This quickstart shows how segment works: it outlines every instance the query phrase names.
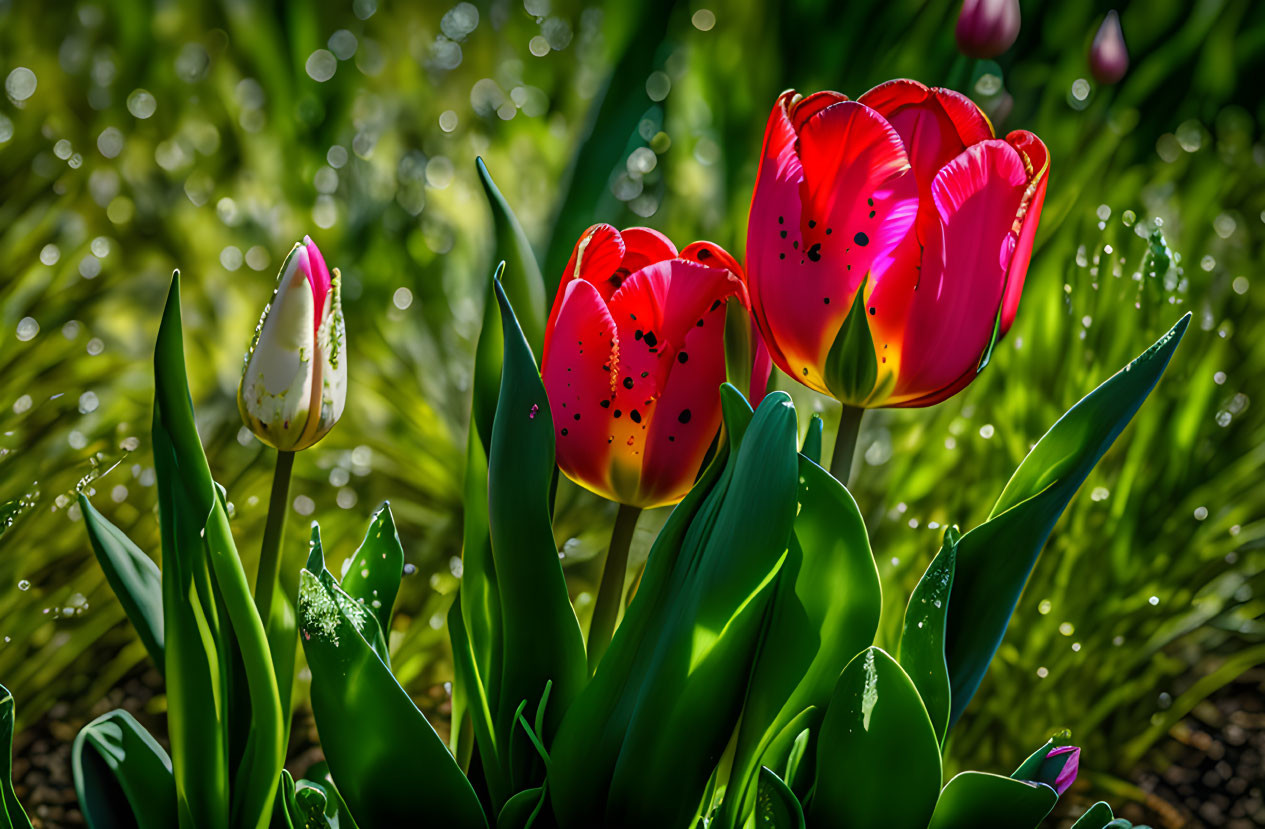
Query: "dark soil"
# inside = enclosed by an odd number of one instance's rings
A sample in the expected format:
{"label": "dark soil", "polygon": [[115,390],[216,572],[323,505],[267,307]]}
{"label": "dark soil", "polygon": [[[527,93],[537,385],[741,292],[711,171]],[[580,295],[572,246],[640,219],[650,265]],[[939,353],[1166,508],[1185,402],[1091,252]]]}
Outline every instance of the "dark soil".
{"label": "dark soil", "polygon": [[[1204,702],[1174,728],[1131,779],[1145,795],[1145,802],[1123,802],[1114,797],[1117,816],[1160,829],[1198,829],[1216,827],[1251,829],[1265,826],[1265,667],[1248,673]],[[13,773],[17,794],[38,829],[85,826],[78,808],[70,767],[71,743],[86,719],[71,718],[68,705],[60,702],[40,720],[15,736]],[[161,676],[150,668],[131,675],[91,710],[89,719],[119,707],[128,710],[167,747],[161,697]],[[322,758],[310,712],[302,712],[293,727],[287,767],[299,773]],[[1060,802],[1060,817],[1049,823],[1064,829],[1097,798],[1075,787]],[[418,702],[437,725],[447,721],[447,701],[443,688],[436,686]]]}

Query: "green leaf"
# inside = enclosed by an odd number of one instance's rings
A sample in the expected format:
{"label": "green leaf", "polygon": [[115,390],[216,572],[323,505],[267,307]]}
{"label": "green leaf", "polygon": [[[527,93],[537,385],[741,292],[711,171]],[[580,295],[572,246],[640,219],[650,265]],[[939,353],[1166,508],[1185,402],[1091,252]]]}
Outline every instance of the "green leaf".
{"label": "green leaf", "polygon": [[[454,703],[465,700],[488,792],[494,803],[503,803],[510,793],[500,765],[492,708],[499,691],[502,662],[501,612],[489,531],[488,498],[488,457],[501,372],[502,342],[499,305],[495,300],[494,282],[505,272],[502,262],[487,286],[483,322],[475,357],[471,419],[467,440],[466,466],[463,487],[464,498],[462,562],[463,574],[459,591],[460,632],[462,640],[461,648],[450,617],[450,630],[454,651]],[[463,761],[474,752],[459,754]]]}
{"label": "green leaf", "polygon": [[[692,526],[674,575],[675,590],[658,633],[644,642],[636,702],[612,777],[606,814],[609,825],[680,825],[690,817],[739,716],[745,696],[745,683],[757,654],[766,611],[776,592],[777,577],[787,558],[787,540],[795,514],[798,487],[795,412],[786,394],[769,394],[750,422],[732,459],[733,476],[706,524]],[[683,744],[676,735],[689,732],[691,739]]]}
{"label": "green leaf", "polygon": [[911,596],[905,614],[899,653],[899,661],[914,683],[927,710],[939,742],[943,744],[947,731],[951,702],[951,691],[945,651],[945,632],[956,563],[957,547],[962,535],[955,526],[945,530],[942,549],[928,567]]}
{"label": "green leaf", "polygon": [[509,300],[515,309],[524,335],[534,354],[539,358],[542,353],[546,317],[548,310],[546,304],[545,283],[530,243],[514,212],[497,187],[482,158],[476,158],[476,169],[492,212],[496,244],[492,261],[503,261],[505,265],[504,273],[499,277]]}
{"label": "green leaf", "polygon": [[1109,804],[1100,801],[1091,806],[1073,825],[1071,829],[1103,829],[1112,823],[1114,816]]}
{"label": "green leaf", "polygon": [[161,574],[156,564],[132,542],[129,537],[94,508],[84,494],[80,492],[79,501],[85,524],[93,550],[111,588],[119,601],[158,670],[162,673],[165,664]]}
{"label": "green leaf", "polygon": [[878,377],[878,367],[873,338],[869,328],[868,316],[865,305],[866,276],[856,292],[852,306],[833,342],[827,356],[824,381],[834,397],[842,401],[858,404],[867,398],[873,390]]}
{"label": "green leaf", "polygon": [[390,631],[392,611],[403,573],[404,555],[389,503],[385,503],[374,514],[362,543],[353,556],[341,583],[342,589],[374,613],[384,635]]}
{"label": "green leaf", "polygon": [[754,806],[759,765],[772,765],[764,755],[773,739],[799,712],[812,705],[824,710],[842,670],[856,655],[872,643],[879,621],[882,601],[880,583],[864,522],[850,493],[831,474],[807,458],[799,458],[798,510],[791,539],[750,682],[720,826],[740,826]]}
{"label": "green leaf", "polygon": [[[651,550],[642,582],[590,685],[568,712],[551,752],[550,788],[554,810],[562,826],[609,826],[684,825],[695,810],[738,716],[763,619],[782,560],[794,512],[797,486],[794,411],[786,394],[769,394],[744,431],[738,423],[726,423],[729,442],[688,495],[673,512]],[[728,406],[724,414],[744,419],[748,407]]]}
{"label": "green leaf", "polygon": [[284,797],[285,816],[291,829],[340,829],[340,820],[324,786],[306,779],[295,782],[289,772],[283,769],[281,786]]}
{"label": "green leaf", "polygon": [[[168,672],[169,716],[182,825],[198,825],[202,819],[216,826],[224,804],[228,802],[234,826],[264,828],[270,819],[285,752],[285,732],[276,677],[267,639],[232,537],[224,504],[216,489],[197,431],[187,383],[180,318],[179,274],[175,274],[155,346],[154,454],[160,489],[160,514],[164,527],[164,620],[186,613],[193,617],[180,620],[183,637],[165,636],[172,649],[192,648],[191,663]],[[226,720],[221,711],[223,694],[214,694],[212,683],[222,684],[236,654],[220,650],[216,643],[233,643],[239,650],[246,681],[251,715],[249,735],[234,777],[231,801],[226,794],[222,735],[212,735]],[[204,684],[203,689],[189,693],[187,708],[180,692],[172,697],[172,685]],[[185,766],[178,744],[198,758],[191,769]],[[181,575],[169,591],[169,561]],[[185,796],[195,789],[201,790],[197,804]],[[208,722],[197,722],[209,713],[213,717]]]}
{"label": "green leaf", "polygon": [[1059,797],[1048,785],[1027,782],[988,773],[969,771],[957,775],[946,785],[937,802],[928,829],[1035,829],[1053,808]]}
{"label": "green leaf", "polygon": [[805,822],[801,804],[785,783],[773,772],[766,767],[760,768],[755,813],[755,829],[805,829]]}
{"label": "green leaf", "polygon": [[[495,285],[501,311],[505,348],[501,384],[489,458],[488,502],[490,538],[499,598],[503,663],[497,695],[491,699],[496,734],[511,735],[517,706],[526,699],[528,710],[536,710],[547,683],[552,681],[552,702],[545,716],[541,738],[548,747],[567,708],[583,688],[588,676],[583,638],[568,592],[553,534],[549,495],[555,464],[554,428],[546,394],[535,362],[501,283]],[[538,785],[543,779],[536,751],[525,741],[514,741],[512,751],[501,737],[499,763],[511,784],[510,792]]]}
{"label": "green leaf", "polygon": [[546,788],[542,786],[523,790],[509,798],[499,813],[496,823],[496,829],[531,829],[548,799]]}
{"label": "green leaf", "polygon": [[964,535],[958,545],[956,570],[946,632],[946,652],[952,691],[950,726],[957,720],[974,694],[1002,638],[1022,590],[1055,523],[1087,475],[1131,419],[1160,378],[1189,323],[1189,313],[1149,349],[1075,405],[1045,435],[1022,462],[1003,491],[987,521]]}
{"label": "green leaf", "polygon": [[155,345],[155,396],[152,435],[161,531],[165,659],[165,682],[168,700],[168,726],[181,827],[218,827],[228,825],[230,801],[227,723],[227,678],[231,656],[219,647],[231,637],[223,629],[202,532],[215,497],[209,475],[195,429],[189,434],[193,420],[185,373],[180,315],[179,273],[174,274]]}
{"label": "green leaf", "polygon": [[846,826],[850,829],[924,826],[934,810],[941,779],[940,745],[914,684],[892,657],[878,647],[870,647],[854,658],[839,677],[819,733],[816,778],[808,822],[821,826]]}
{"label": "green leaf", "polygon": [[730,396],[742,397],[728,383],[720,388],[728,438],[721,443],[717,454],[685,497],[671,512],[649,552],[642,578],[606,653],[588,686],[567,712],[551,750],[552,770],[550,781],[552,806],[564,826],[583,826],[589,815],[601,820],[606,791],[593,782],[599,780],[606,787],[625,734],[626,722],[635,699],[630,689],[642,680],[638,662],[643,644],[652,640],[666,613],[672,579],[686,539],[696,521],[702,522],[716,510],[712,494],[725,488],[733,472],[729,460],[736,430],[751,419],[750,406],[723,405]]}
{"label": "green leaf", "polygon": [[312,549],[306,568],[301,571],[298,608],[301,639],[312,675],[311,702],[320,740],[337,787],[356,819],[367,826],[417,825],[419,810],[417,787],[424,784],[428,793],[424,807],[430,826],[481,829],[488,825],[475,793],[445,745],[369,643],[378,622],[371,612],[341,589],[324,565],[318,528],[314,527]]}
{"label": "green leaf", "polygon": [[12,782],[12,744],[14,732],[15,704],[13,696],[4,686],[0,685],[0,829],[31,829],[31,824],[15,793]]}
{"label": "green leaf", "polygon": [[177,800],[171,760],[155,739],[127,712],[121,709],[106,713],[84,726],[77,735],[72,748],[71,763],[77,796],[87,824],[94,829],[110,827],[136,826],[140,829],[169,829],[177,824]]}
{"label": "green leaf", "polygon": [[811,416],[800,453],[808,459],[820,466],[821,460],[823,429],[823,421],[819,413],[814,412]]}

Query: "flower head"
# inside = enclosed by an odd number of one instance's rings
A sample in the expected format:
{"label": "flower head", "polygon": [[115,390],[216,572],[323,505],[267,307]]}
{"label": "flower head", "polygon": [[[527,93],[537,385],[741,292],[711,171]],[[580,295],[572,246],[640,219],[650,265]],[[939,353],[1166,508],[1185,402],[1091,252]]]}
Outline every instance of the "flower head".
{"label": "flower head", "polygon": [[343,412],[346,394],[345,328],[340,299],[340,274],[336,268],[332,275],[315,243],[307,236],[301,243],[296,244],[282,265],[277,288],[258,325],[254,341],[248,353],[238,395],[239,412],[247,425],[261,441],[283,451],[297,451],[315,444],[333,427]]}

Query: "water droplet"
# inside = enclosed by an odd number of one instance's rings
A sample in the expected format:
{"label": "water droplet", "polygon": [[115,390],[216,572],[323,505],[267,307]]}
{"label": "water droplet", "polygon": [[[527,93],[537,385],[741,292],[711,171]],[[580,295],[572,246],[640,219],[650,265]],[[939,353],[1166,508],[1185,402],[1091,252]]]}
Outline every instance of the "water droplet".
{"label": "water droplet", "polygon": [[29,590],[30,586],[30,582],[26,579],[22,579],[17,582],[17,586],[19,590],[24,592]]}

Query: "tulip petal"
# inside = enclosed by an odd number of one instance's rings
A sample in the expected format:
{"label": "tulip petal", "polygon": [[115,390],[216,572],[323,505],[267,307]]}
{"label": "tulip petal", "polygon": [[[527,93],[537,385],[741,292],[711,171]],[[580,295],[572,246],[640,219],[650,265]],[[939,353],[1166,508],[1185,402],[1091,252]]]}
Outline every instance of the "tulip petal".
{"label": "tulip petal", "polygon": [[1049,171],[1049,151],[1035,134],[1025,131],[1014,131],[1007,136],[1006,141],[1017,150],[1024,161],[1029,175],[1030,185],[1020,209],[1019,221],[1021,226],[1015,252],[1008,271],[1001,313],[1000,333],[1004,335],[1010,328],[1016,315],[1032,251],[1037,228],[1044,200]]}
{"label": "tulip petal", "polygon": [[625,250],[619,269],[623,271],[624,277],[652,264],[669,259],[676,258],[678,254],[675,245],[662,233],[654,229],[642,227],[633,227],[622,230],[621,235]]}
{"label": "tulip petal", "polygon": [[305,271],[315,298],[315,313],[314,318],[317,328],[324,316],[325,301],[330,289],[332,282],[330,271],[319,249],[309,236],[304,236],[303,245],[307,255],[305,262]]}
{"label": "tulip petal", "polygon": [[723,305],[703,312],[703,327],[694,326],[686,334],[659,396],[647,435],[645,456],[641,477],[641,492],[657,494],[656,505],[676,502],[689,490],[721,425],[720,386],[725,381],[724,326],[725,309]]}
{"label": "tulip petal", "polygon": [[[656,492],[641,480],[651,422],[658,414],[661,395],[669,380],[670,373],[702,355],[689,353],[687,335],[698,329],[716,328],[724,335],[724,299],[741,289],[736,277],[727,271],[677,259],[654,264],[631,275],[611,298],[608,310],[618,330],[618,346],[613,356],[613,397],[610,436],[612,444],[611,483],[621,502],[642,506],[676,500],[685,490],[669,493]],[[687,423],[694,413],[684,409],[665,411],[663,416]],[[710,391],[717,407],[716,383]],[[695,469],[683,473],[692,481]],[[719,357],[723,364],[723,348]]]}
{"label": "tulip petal", "polygon": [[593,284],[604,301],[608,300],[622,279],[613,283],[609,281],[620,268],[625,252],[624,242],[618,230],[608,224],[597,224],[587,229],[575,246],[559,284],[546,326],[542,355],[549,351],[550,341],[557,317],[570,282],[576,279],[583,279]]}
{"label": "tulip petal", "polygon": [[792,99],[787,108],[787,115],[795,132],[798,133],[809,119],[827,107],[849,100],[847,96],[833,91],[819,91],[797,100]]}
{"label": "tulip petal", "polygon": [[[874,111],[856,102],[841,102],[820,111],[806,122],[798,140],[803,182],[791,203],[756,200],[750,233],[765,235],[762,268],[772,268],[778,282],[762,293],[760,301],[773,342],[783,358],[779,365],[812,388],[828,391],[821,367],[864,278],[870,273],[877,281],[890,264],[892,249],[907,233],[917,211],[917,194],[905,151],[897,133]],[[801,195],[805,212],[798,210]]]}
{"label": "tulip petal", "polygon": [[777,238],[781,230],[799,226],[800,208],[800,190],[803,180],[803,171],[795,146],[797,138],[787,114],[787,106],[794,93],[787,92],[778,98],[767,124],[761,161],[752,198],[746,242],[747,284],[753,316],[764,338],[772,360],[786,372],[794,372],[770,326],[771,322],[765,311],[764,294],[775,295],[780,291],[784,254],[777,250]]}
{"label": "tulip petal", "polygon": [[973,373],[993,336],[1006,281],[1017,240],[1014,224],[1029,180],[1019,153],[1006,141],[992,140],[973,145],[938,173],[932,189],[939,222],[929,225],[918,284],[909,310],[901,352],[901,370],[892,402],[929,395]]}
{"label": "tulip petal", "polygon": [[919,185],[921,203],[926,208],[932,206],[930,189],[936,174],[950,161],[971,145],[994,137],[992,128],[984,114],[969,98],[953,90],[928,87],[916,81],[901,79],[886,82],[862,95],[859,101],[875,110],[891,124],[903,141]]}
{"label": "tulip petal", "polygon": [[574,481],[606,498],[614,497],[609,478],[611,402],[614,396],[614,368],[610,355],[619,347],[616,326],[597,288],[585,279],[574,279],[567,284],[555,314],[555,320],[542,362],[542,380],[547,391],[556,433],[558,463],[563,472]]}

